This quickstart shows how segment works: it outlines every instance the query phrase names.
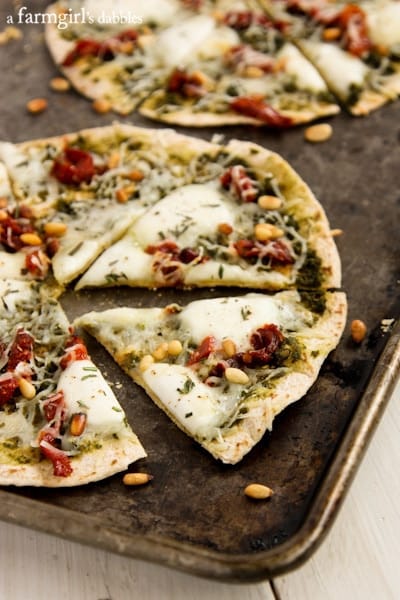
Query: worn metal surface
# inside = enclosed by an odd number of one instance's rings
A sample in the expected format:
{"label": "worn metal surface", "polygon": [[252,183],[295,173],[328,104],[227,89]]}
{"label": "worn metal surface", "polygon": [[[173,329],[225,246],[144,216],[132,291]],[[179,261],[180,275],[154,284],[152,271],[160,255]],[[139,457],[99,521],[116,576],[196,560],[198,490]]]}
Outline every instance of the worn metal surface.
{"label": "worn metal surface", "polygon": [[[250,139],[282,154],[306,180],[327,211],[332,227],[344,229],[344,235],[337,240],[343,263],[343,285],[349,299],[349,320],[360,317],[368,324],[368,337],[359,347],[350,341],[348,326],[339,346],[326,362],[317,381],[305,398],[277,417],[273,430],[238,466],[221,466],[176,428],[122,372],[93,340],[90,344],[91,354],[109,379],[132,424],[149,454],[134,467],[154,474],[153,483],[140,489],[125,488],[119,475],[102,482],[70,490],[0,489],[0,518],[136,557],[147,559],[209,577],[235,581],[258,580],[286,570],[306,559],[327,532],[387,400],[399,365],[399,330],[382,331],[381,320],[399,317],[400,101],[365,118],[356,119],[343,114],[331,120],[335,133],[330,141],[316,146],[303,141],[303,128],[278,134],[247,127],[224,128],[226,138]],[[116,115],[96,115],[87,101],[73,92],[58,94],[49,90],[49,79],[57,74],[44,46],[41,26],[24,24],[24,38],[0,47],[1,91],[0,139],[16,142],[110,123]],[[103,309],[107,306],[166,303],[177,299],[184,301],[217,293],[213,291],[156,293],[123,289],[65,294],[61,302],[71,318],[93,308]],[[243,496],[242,489],[251,481],[265,482],[276,492],[268,502],[253,502]],[[35,96],[48,97],[49,109],[39,117],[27,114],[24,103]],[[6,0],[0,7],[0,28],[4,27],[6,16],[14,13],[11,1]],[[179,131],[209,139],[215,130],[191,131],[183,128]],[[158,126],[135,115],[124,120],[148,127]],[[33,0],[28,8],[33,13],[43,11],[45,3]]]}

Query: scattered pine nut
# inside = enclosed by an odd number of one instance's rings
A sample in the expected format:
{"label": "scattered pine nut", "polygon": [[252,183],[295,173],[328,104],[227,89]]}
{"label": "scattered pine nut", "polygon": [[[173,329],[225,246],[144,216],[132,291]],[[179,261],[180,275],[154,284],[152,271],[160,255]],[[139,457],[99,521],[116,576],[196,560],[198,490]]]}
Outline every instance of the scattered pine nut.
{"label": "scattered pine nut", "polygon": [[107,167],[110,169],[112,169],[117,168],[120,162],[120,153],[118,152],[112,152],[108,158],[107,161]]}
{"label": "scattered pine nut", "polygon": [[97,113],[102,114],[108,113],[111,109],[112,108],[111,104],[108,100],[99,98],[99,99],[94,100],[92,104],[92,107]]}
{"label": "scattered pine nut", "polygon": [[267,486],[257,483],[253,483],[246,486],[244,490],[244,494],[250,498],[260,500],[270,498],[273,494],[273,490]]}
{"label": "scattered pine nut", "polygon": [[240,369],[233,367],[229,367],[225,369],[225,378],[231,383],[241,384],[243,385],[249,382],[249,378],[247,374],[243,371]]}
{"label": "scattered pine nut", "polygon": [[152,353],[153,358],[156,360],[161,361],[166,358],[166,357],[168,353],[168,343],[166,342],[162,342]]}
{"label": "scattered pine nut", "polygon": [[152,355],[148,354],[149,355],[144,355],[140,361],[139,366],[140,371],[143,372],[147,370],[154,362],[154,359]]}
{"label": "scattered pine nut", "polygon": [[135,473],[126,473],[123,477],[123,483],[128,486],[136,486],[143,485],[147,483],[153,479],[153,476],[147,473],[142,473],[139,472]]}
{"label": "scattered pine nut", "polygon": [[71,435],[76,436],[80,436],[83,432],[85,430],[87,419],[87,417],[85,413],[76,413],[72,415],[72,416],[70,424],[70,431]]}
{"label": "scattered pine nut", "polygon": [[24,398],[29,399],[33,399],[36,394],[36,390],[33,384],[29,381],[21,377],[18,382],[18,385],[21,393]]}
{"label": "scattered pine nut", "polygon": [[266,223],[257,223],[254,228],[254,234],[257,240],[262,241],[273,240],[282,237],[284,233],[282,229],[272,224]]}
{"label": "scattered pine nut", "polygon": [[168,344],[168,354],[172,356],[177,356],[181,353],[183,348],[182,344],[179,340],[175,339],[176,340],[171,340]]}
{"label": "scattered pine nut", "polygon": [[0,209],[0,222],[3,221],[5,221],[9,216],[8,212],[6,210]]}
{"label": "scattered pine nut", "polygon": [[21,241],[25,244],[29,246],[37,246],[42,244],[42,240],[41,239],[37,234],[33,233],[24,233],[19,236]]}
{"label": "scattered pine nut", "polygon": [[305,139],[310,142],[317,143],[322,142],[328,140],[332,136],[333,130],[331,125],[327,123],[321,123],[306,128],[304,134]]}
{"label": "scattered pine nut", "polygon": [[354,342],[359,343],[361,343],[365,337],[367,330],[366,324],[361,320],[356,319],[351,322],[351,336]]}
{"label": "scattered pine nut", "polygon": [[50,88],[54,91],[60,92],[64,92],[69,90],[71,86],[68,80],[62,77],[55,77],[50,80]]}
{"label": "scattered pine nut", "polygon": [[230,339],[224,339],[222,343],[222,348],[224,353],[227,358],[229,358],[235,355],[236,353],[236,345],[234,341]]}
{"label": "scattered pine nut", "polygon": [[61,237],[65,234],[67,230],[67,226],[65,223],[59,222],[49,222],[44,225],[44,230],[46,235],[53,237]]}
{"label": "scattered pine nut", "polygon": [[280,208],[282,205],[282,200],[278,197],[270,195],[263,195],[258,198],[257,202],[260,208],[267,210],[274,210]]}
{"label": "scattered pine nut", "polygon": [[7,207],[8,205],[8,199],[5,197],[0,197],[0,209],[3,209]]}
{"label": "scattered pine nut", "polygon": [[330,230],[330,233],[332,237],[337,237],[343,234],[343,230],[339,228],[335,228],[335,229]]}
{"label": "scattered pine nut", "polygon": [[47,109],[48,105],[48,101],[44,98],[34,98],[27,102],[26,107],[28,111],[32,114],[39,114]]}

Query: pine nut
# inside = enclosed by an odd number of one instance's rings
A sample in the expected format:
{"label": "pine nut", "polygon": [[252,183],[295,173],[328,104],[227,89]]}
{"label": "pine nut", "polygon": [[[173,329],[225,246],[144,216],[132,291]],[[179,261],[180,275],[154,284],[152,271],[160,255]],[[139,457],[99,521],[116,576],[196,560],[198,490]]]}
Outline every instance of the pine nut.
{"label": "pine nut", "polygon": [[234,341],[230,339],[224,339],[222,343],[222,348],[224,353],[227,358],[230,358],[236,354],[236,345]]}
{"label": "pine nut", "polygon": [[47,109],[48,105],[48,103],[46,99],[42,98],[35,98],[27,102],[26,107],[28,111],[32,114],[38,114],[42,112]]}
{"label": "pine nut", "polygon": [[254,66],[248,65],[244,70],[243,75],[248,78],[259,78],[264,76],[264,71],[260,68],[256,66]]}
{"label": "pine nut", "polygon": [[41,239],[37,234],[33,233],[24,233],[19,236],[21,241],[25,244],[31,246],[37,246],[42,244],[42,240]]}
{"label": "pine nut", "polygon": [[19,389],[23,397],[30,400],[31,399],[36,395],[36,390],[33,384],[29,381],[21,377],[18,382]]}
{"label": "pine nut", "polygon": [[87,419],[87,417],[85,413],[76,413],[72,415],[72,416],[70,424],[70,431],[71,435],[75,436],[79,436],[82,435],[83,431],[85,430]]}
{"label": "pine nut", "polygon": [[178,340],[171,340],[168,344],[168,354],[172,356],[177,356],[181,353],[183,348],[181,342]]}
{"label": "pine nut", "polygon": [[108,100],[99,98],[99,99],[94,100],[92,104],[92,107],[97,113],[102,114],[108,113],[111,109],[112,108],[111,104]]}
{"label": "pine nut", "polygon": [[65,234],[67,229],[67,225],[65,223],[59,222],[49,222],[44,225],[44,230],[46,234],[47,235],[53,237],[61,237]]}
{"label": "pine nut", "polygon": [[327,123],[321,123],[309,127],[305,129],[304,136],[307,141],[315,143],[322,142],[328,140],[332,136],[333,130],[331,125]]}
{"label": "pine nut", "polygon": [[120,160],[120,156],[119,152],[113,152],[109,157],[107,161],[107,165],[109,169],[113,169],[117,167],[119,164]]}
{"label": "pine nut", "polygon": [[0,208],[6,208],[8,205],[8,199],[5,197],[0,197]]}
{"label": "pine nut", "polygon": [[139,366],[140,371],[143,372],[147,370],[154,362],[154,360],[153,356],[149,355],[144,355],[140,361]]}
{"label": "pine nut", "polygon": [[7,26],[4,31],[6,34],[9,40],[11,40],[16,39],[14,40],[21,39],[23,36],[22,31],[14,26]]}
{"label": "pine nut", "polygon": [[230,383],[243,384],[244,384],[248,383],[249,379],[248,375],[243,371],[240,369],[233,367],[228,367],[225,371],[225,377]]}
{"label": "pine nut", "polygon": [[273,495],[273,490],[267,486],[257,483],[253,483],[246,486],[244,490],[244,494],[250,498],[259,500],[263,499],[267,499]]}
{"label": "pine nut", "polygon": [[219,223],[217,227],[218,232],[224,235],[228,235],[233,232],[233,227],[228,223]]}
{"label": "pine nut", "polygon": [[282,200],[279,198],[275,196],[269,195],[263,195],[258,198],[258,203],[259,207],[265,210],[274,210],[280,208],[282,205]]}
{"label": "pine nut", "polygon": [[137,472],[139,473],[126,473],[123,477],[123,483],[128,486],[134,486],[143,485],[147,483],[153,479],[153,476],[147,473],[143,473]]}
{"label": "pine nut", "polygon": [[116,190],[116,198],[119,203],[126,203],[134,192],[136,187],[132,184],[129,185]]}
{"label": "pine nut", "polygon": [[162,361],[167,356],[168,352],[168,343],[166,342],[162,342],[152,353],[152,355],[155,360]]}
{"label": "pine nut", "polygon": [[137,182],[142,181],[144,177],[144,173],[140,170],[138,169],[134,169],[125,175],[124,176],[132,181]]}
{"label": "pine nut", "polygon": [[9,216],[8,212],[6,210],[0,209],[0,222],[3,221],[7,220]]}
{"label": "pine nut", "polygon": [[332,41],[337,39],[341,37],[342,32],[340,28],[338,27],[329,27],[325,29],[324,29],[322,33],[322,36],[325,41]]}
{"label": "pine nut", "polygon": [[367,329],[366,324],[361,320],[356,319],[351,322],[351,336],[354,342],[358,343],[362,342],[366,335]]}
{"label": "pine nut", "polygon": [[336,228],[331,230],[330,229],[330,233],[332,237],[336,237],[341,235],[343,234],[343,230],[338,228]]}
{"label": "pine nut", "polygon": [[262,241],[273,240],[279,238],[283,236],[284,232],[281,228],[275,226],[275,225],[267,223],[257,223],[254,228],[254,234],[257,240]]}
{"label": "pine nut", "polygon": [[64,92],[69,90],[71,86],[68,80],[62,77],[55,77],[50,80],[50,88],[54,91],[60,92]]}

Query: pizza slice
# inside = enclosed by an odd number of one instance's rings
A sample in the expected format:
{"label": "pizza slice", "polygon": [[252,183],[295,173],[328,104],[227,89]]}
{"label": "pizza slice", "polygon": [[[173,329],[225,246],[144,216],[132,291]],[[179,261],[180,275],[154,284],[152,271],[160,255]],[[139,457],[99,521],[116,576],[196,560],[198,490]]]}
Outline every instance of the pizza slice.
{"label": "pizza slice", "polygon": [[[126,114],[132,112],[140,101],[162,81],[163,70],[157,55],[153,51],[156,41],[156,33],[171,24],[179,15],[182,5],[178,0],[133,0],[115,3],[110,0],[86,0],[82,2],[57,2],[47,8],[48,22],[45,33],[47,45],[56,64],[79,92],[88,98],[106,100],[117,113]],[[82,18],[71,22],[68,11],[80,14],[84,11]]]}
{"label": "pizza slice", "polygon": [[280,156],[255,144],[232,140],[218,157],[220,168],[219,176],[201,183],[195,183],[180,187],[168,194],[136,220],[125,235],[98,258],[78,282],[77,288],[113,285],[142,286],[147,288],[186,286],[237,286],[277,290],[293,287],[313,289],[339,287],[341,278],[339,258],[324,210],[303,181]]}
{"label": "pizza slice", "polygon": [[[0,158],[9,176],[11,189],[20,214],[25,218],[29,215],[36,233],[35,252],[50,257],[55,278],[63,286],[83,273],[101,252],[122,236],[134,220],[169,191],[193,180],[212,176],[215,170],[212,158],[221,148],[213,144],[199,141],[195,147],[188,138],[182,138],[170,131],[153,131],[120,124],[107,127],[95,128],[52,138],[31,141],[20,144],[0,143]],[[11,258],[16,264],[13,273],[24,268],[24,256],[18,254]],[[44,257],[41,262],[43,273],[47,263]]]}
{"label": "pizza slice", "polygon": [[63,311],[55,299],[47,295],[49,291],[34,282],[4,279],[0,284],[1,305],[0,310],[0,485],[60,487],[79,485],[99,480],[126,469],[129,464],[145,456],[145,452],[136,436],[127,422],[125,415],[115,396],[98,369],[92,362],[82,341],[74,334]]}
{"label": "pizza slice", "polygon": [[160,308],[116,308],[100,312],[91,312],[78,318],[76,325],[84,328],[100,342],[123,369],[182,430],[197,441],[217,459],[232,464],[241,460],[271,427],[274,419],[286,406],[304,396],[316,378],[324,359],[337,345],[345,323],[346,309],[345,295],[341,292],[301,296],[297,291],[285,291],[272,296],[254,293],[238,296],[194,301],[183,307],[175,304]]}
{"label": "pizza slice", "polygon": [[[282,128],[310,121],[316,118],[338,113],[339,107],[316,69],[284,35],[285,23],[273,23],[255,4],[245,3],[235,9],[193,16],[170,27],[159,34],[157,44],[158,52],[164,56],[169,72],[166,82],[146,98],[139,108],[141,114],[164,122],[190,126],[210,126],[244,123]],[[197,38],[193,35],[191,31],[196,31]]]}
{"label": "pizza slice", "polygon": [[282,19],[290,23],[286,30],[304,54],[316,67],[332,92],[348,109],[353,115],[365,115],[389,101],[396,99],[400,93],[400,3],[396,0],[367,0],[356,2],[333,2],[326,0],[264,0],[264,4],[270,13],[278,22]]}

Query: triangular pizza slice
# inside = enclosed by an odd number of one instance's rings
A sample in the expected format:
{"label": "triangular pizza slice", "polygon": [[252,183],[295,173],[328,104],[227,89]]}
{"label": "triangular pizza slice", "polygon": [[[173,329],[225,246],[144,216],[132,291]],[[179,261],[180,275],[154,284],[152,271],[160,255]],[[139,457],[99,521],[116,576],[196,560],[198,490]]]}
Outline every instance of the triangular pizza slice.
{"label": "triangular pizza slice", "polygon": [[342,292],[302,295],[295,291],[286,291],[271,296],[258,293],[193,301],[185,306],[175,304],[156,308],[115,308],[100,312],[90,312],[77,319],[76,325],[84,328],[96,338],[126,372],[181,429],[198,442],[216,458],[226,463],[234,464],[241,460],[271,427],[274,419],[286,406],[304,396],[317,377],[324,359],[338,344],[346,319],[346,298]]}
{"label": "triangular pizza slice", "polygon": [[0,282],[0,294],[2,301],[0,308],[0,485],[59,487],[69,487],[100,480],[126,469],[129,464],[147,455],[128,423],[122,408],[110,387],[90,357],[82,340],[74,334],[62,309],[56,300],[49,295],[50,291],[35,282],[9,280]]}

